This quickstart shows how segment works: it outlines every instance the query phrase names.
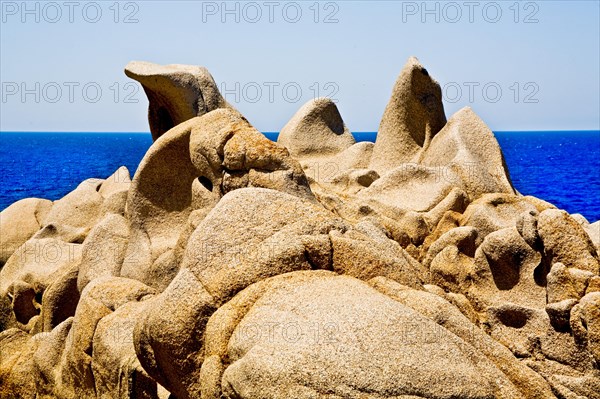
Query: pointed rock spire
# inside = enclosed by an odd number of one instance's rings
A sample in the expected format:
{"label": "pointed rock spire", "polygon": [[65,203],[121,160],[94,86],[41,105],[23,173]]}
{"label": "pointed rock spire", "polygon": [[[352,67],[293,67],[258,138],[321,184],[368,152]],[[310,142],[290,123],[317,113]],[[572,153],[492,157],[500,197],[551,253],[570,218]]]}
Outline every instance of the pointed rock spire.
{"label": "pointed rock spire", "polygon": [[381,174],[404,163],[418,161],[421,152],[426,149],[432,139],[444,126],[446,122],[442,100],[442,94],[440,86],[429,74],[427,70],[420,64],[417,58],[411,57],[404,67],[397,80],[393,89],[391,98],[386,107],[380,124],[371,162],[371,167]]}

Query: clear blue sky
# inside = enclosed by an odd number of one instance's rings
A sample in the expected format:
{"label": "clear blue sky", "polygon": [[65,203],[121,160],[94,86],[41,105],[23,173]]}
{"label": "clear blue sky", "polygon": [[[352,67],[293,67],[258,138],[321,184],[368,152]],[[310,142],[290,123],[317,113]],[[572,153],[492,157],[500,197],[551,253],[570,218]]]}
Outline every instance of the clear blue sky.
{"label": "clear blue sky", "polygon": [[146,118],[147,102],[145,95],[123,75],[123,68],[129,60],[203,65],[209,69],[227,97],[260,131],[278,131],[302,104],[317,94],[335,97],[344,120],[352,131],[375,131],[398,73],[409,56],[416,55],[443,87],[447,116],[464,106],[471,105],[493,130],[559,130],[600,128],[600,1],[413,2],[409,1],[265,2],[138,1],[132,2],[101,1],[93,2],[27,2],[25,10],[21,1],[2,1],[0,66],[2,87],[0,131],[148,131]]}

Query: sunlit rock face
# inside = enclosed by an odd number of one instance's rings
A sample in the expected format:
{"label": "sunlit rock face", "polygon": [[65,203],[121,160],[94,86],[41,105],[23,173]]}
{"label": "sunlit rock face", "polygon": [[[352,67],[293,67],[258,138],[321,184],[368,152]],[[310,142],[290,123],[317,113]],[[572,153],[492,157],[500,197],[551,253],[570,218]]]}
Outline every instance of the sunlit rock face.
{"label": "sunlit rock face", "polygon": [[0,213],[0,398],[158,398],[162,399],[415,398],[597,398],[600,391],[600,227],[534,197],[521,196],[514,189],[499,146],[488,126],[468,107],[446,119],[439,85],[414,56],[401,71],[383,114],[376,143],[356,143],[334,102],[324,97],[307,102],[281,130],[277,143],[268,140],[222,98],[209,72],[203,67],[131,62],[125,73],[141,83],[148,97],[150,127],[154,140],[133,177],[122,167],[107,179],[88,179],[59,201],[28,199],[17,202]]}

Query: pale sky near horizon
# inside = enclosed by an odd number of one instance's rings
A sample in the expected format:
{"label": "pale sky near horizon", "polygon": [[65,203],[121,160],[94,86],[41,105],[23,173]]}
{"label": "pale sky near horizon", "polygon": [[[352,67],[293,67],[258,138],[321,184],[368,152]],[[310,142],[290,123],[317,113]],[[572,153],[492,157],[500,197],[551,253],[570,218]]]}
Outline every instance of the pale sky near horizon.
{"label": "pale sky near horizon", "polygon": [[71,1],[43,2],[1,1],[0,62],[0,131],[147,131],[147,99],[137,83],[124,76],[123,67],[131,60],[202,65],[210,70],[226,99],[239,110],[261,131],[278,131],[304,103],[315,96],[329,96],[335,99],[346,124],[353,131],[376,131],[396,77],[409,56],[415,55],[442,86],[447,117],[465,106],[471,106],[493,130],[600,130],[600,1],[336,1],[280,1],[232,2],[193,1]]}

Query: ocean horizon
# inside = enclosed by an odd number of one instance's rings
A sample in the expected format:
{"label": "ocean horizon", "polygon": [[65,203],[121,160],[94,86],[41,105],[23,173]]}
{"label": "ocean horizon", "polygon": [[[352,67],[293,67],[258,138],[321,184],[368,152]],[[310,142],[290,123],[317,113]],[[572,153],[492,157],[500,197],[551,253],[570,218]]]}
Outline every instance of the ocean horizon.
{"label": "ocean horizon", "polygon": [[[27,132],[1,131],[0,136],[0,171],[2,187],[0,191],[0,211],[22,198],[34,197],[57,200],[76,188],[81,181],[90,178],[107,178],[121,165],[127,166],[133,178],[134,173],[152,141],[150,132]],[[536,196],[572,213],[582,214],[590,223],[600,219],[600,130],[595,130],[557,131],[495,131],[494,134],[502,149],[514,186],[521,194]],[[357,141],[375,141],[376,132],[352,132]],[[275,141],[279,132],[262,132],[268,138]]]}

